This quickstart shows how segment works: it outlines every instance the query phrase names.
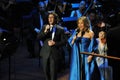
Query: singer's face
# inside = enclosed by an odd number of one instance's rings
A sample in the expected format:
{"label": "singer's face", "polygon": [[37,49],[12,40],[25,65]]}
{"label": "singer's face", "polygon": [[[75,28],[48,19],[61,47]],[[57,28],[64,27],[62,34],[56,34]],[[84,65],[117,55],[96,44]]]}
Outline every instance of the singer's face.
{"label": "singer's face", "polygon": [[54,15],[52,14],[51,13],[48,17],[49,24],[53,24],[54,22]]}
{"label": "singer's face", "polygon": [[84,27],[84,22],[80,20],[78,22],[78,26],[80,29],[81,31]]}

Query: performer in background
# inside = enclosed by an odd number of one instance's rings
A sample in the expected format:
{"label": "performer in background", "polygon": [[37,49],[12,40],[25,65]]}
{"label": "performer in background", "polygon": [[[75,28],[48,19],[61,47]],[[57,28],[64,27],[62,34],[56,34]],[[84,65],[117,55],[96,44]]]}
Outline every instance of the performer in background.
{"label": "performer in background", "polygon": [[70,69],[70,73],[69,80],[101,80],[100,78],[100,74],[96,63],[95,60],[95,59],[92,55],[88,55],[80,54],[82,52],[92,52],[94,54],[95,49],[96,51],[96,46],[94,45],[94,41],[95,41],[93,37],[94,37],[94,35],[93,30],[92,32],[89,28],[89,21],[87,17],[83,16],[79,18],[77,22],[77,26],[78,26],[76,30],[74,31],[72,35],[68,40],[69,43],[72,48],[71,59]]}
{"label": "performer in background", "polygon": [[[42,1],[41,1],[37,3],[37,7],[34,7],[33,9],[28,16],[27,16],[30,21],[31,18],[31,22],[29,22],[29,26],[26,27],[26,31],[24,28],[25,32],[24,30],[25,33],[24,34],[26,38],[27,49],[29,52],[30,53],[29,56],[31,58],[37,57],[39,54],[39,52],[42,46],[42,41],[40,41],[36,39],[37,35],[41,30],[43,26],[43,23],[44,25],[47,21],[47,17],[48,13],[47,14],[45,3]],[[38,47],[38,48],[37,52],[36,50],[36,43]]]}
{"label": "performer in background", "polygon": [[[106,32],[104,31],[100,31],[98,36],[99,36],[97,39],[98,44],[98,48],[97,53],[101,54],[102,55],[107,55],[107,47],[106,36]],[[96,58],[97,64],[99,67],[103,67],[101,66],[105,67],[106,66],[107,68],[108,64],[108,60],[106,58],[104,62],[104,58],[98,57]]]}
{"label": "performer in background", "polygon": [[83,14],[85,12],[86,6],[86,2],[83,0],[81,0],[79,4],[79,9],[75,10],[72,11],[70,17],[75,17],[80,18]]}
{"label": "performer in background", "polygon": [[[112,80],[111,76],[112,70],[112,69],[108,64],[108,59],[106,58],[100,57],[96,57],[96,61],[100,71],[101,77],[102,80]],[[107,50],[108,50],[107,46],[106,37],[106,32],[104,31],[100,31],[98,36],[100,36],[95,40],[97,40],[98,46],[97,52],[98,54],[106,56],[107,54]]]}
{"label": "performer in background", "polygon": [[49,13],[48,16],[48,24],[44,25],[40,33],[38,34],[38,38],[43,41],[43,45],[40,52],[40,55],[42,59],[43,68],[44,70],[46,80],[57,80],[57,68],[59,64],[61,54],[62,50],[62,46],[65,45],[64,30],[61,26],[57,25],[57,13],[56,15],[53,11],[52,13]]}
{"label": "performer in background", "polygon": [[32,11],[33,27],[34,26],[35,27],[35,31],[38,32],[42,29],[43,25],[47,23],[47,19],[46,19],[48,15],[48,11],[47,13],[45,2],[41,1],[39,2],[38,3],[37,8]]}

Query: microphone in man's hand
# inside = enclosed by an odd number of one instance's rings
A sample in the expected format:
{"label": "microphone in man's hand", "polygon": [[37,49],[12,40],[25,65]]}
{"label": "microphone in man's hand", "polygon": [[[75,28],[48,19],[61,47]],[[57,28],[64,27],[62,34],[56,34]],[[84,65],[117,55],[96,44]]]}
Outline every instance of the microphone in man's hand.
{"label": "microphone in man's hand", "polygon": [[52,27],[52,25],[48,25],[46,26],[47,32],[50,32]]}
{"label": "microphone in man's hand", "polygon": [[49,25],[49,30],[52,31],[52,29],[53,25]]}

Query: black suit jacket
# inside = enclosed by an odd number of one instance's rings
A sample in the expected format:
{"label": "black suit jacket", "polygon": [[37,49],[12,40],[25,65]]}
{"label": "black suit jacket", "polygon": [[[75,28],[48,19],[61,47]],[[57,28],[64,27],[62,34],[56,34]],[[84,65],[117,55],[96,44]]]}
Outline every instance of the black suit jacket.
{"label": "black suit jacket", "polygon": [[48,41],[51,40],[52,36],[52,32],[49,31],[48,33],[44,33],[44,31],[46,26],[45,24],[42,30],[38,35],[38,38],[42,40],[44,43],[42,47],[40,52],[40,56],[47,59],[48,57],[49,59],[49,55],[52,55],[54,59],[58,59],[60,56],[62,51],[62,47],[65,43],[65,39],[64,30],[62,29],[63,28],[58,25],[53,26],[56,27],[55,35],[53,41],[55,41],[55,45],[54,46],[50,46],[48,45]]}
{"label": "black suit jacket", "polygon": [[[107,34],[107,41],[108,51],[108,55],[118,57],[120,57],[120,25],[116,26],[118,27],[112,28],[110,29]],[[109,62],[110,65],[113,64],[120,64],[120,61],[114,60],[109,59],[110,64]],[[117,63],[117,62],[118,62],[119,63]]]}
{"label": "black suit jacket", "polygon": [[[107,34],[107,41],[108,51],[108,55],[115,56],[120,58],[120,15],[119,12],[116,16],[116,18],[115,22],[117,25],[110,29]],[[109,65],[112,66],[113,72],[112,71],[113,79],[114,80],[120,80],[120,74],[119,76],[120,70],[120,60],[108,59]]]}
{"label": "black suit jacket", "polygon": [[[120,33],[119,35],[120,31],[120,25],[116,26],[118,27],[112,28],[108,31],[107,38],[108,54],[108,55],[118,57],[120,58]],[[119,76],[120,68],[120,60],[108,59],[109,65],[112,66],[113,71],[112,75],[113,73],[113,80],[120,80],[120,74]]]}

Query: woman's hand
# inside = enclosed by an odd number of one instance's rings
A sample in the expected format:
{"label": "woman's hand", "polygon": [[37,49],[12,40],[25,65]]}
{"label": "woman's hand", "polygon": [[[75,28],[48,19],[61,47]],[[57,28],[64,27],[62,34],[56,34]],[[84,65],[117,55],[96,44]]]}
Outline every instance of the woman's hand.
{"label": "woman's hand", "polygon": [[[88,63],[92,61],[93,56],[91,55],[89,55],[87,59],[88,61]],[[94,54],[94,52],[91,53]]]}
{"label": "woman's hand", "polygon": [[72,40],[72,44],[74,44],[75,39],[76,41],[77,36],[75,35]]}
{"label": "woman's hand", "polygon": [[87,59],[88,61],[88,63],[92,61],[92,57],[94,56],[89,55]]}

